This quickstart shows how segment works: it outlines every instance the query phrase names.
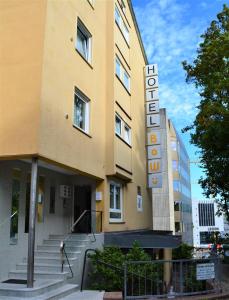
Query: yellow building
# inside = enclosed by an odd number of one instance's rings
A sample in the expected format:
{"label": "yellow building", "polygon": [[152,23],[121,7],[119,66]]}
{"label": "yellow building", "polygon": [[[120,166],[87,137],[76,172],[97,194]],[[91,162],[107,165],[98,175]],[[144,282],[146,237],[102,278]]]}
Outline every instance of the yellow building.
{"label": "yellow building", "polygon": [[[0,93],[0,107],[1,111],[0,126],[0,218],[1,222],[0,233],[1,242],[0,259],[8,253],[9,260],[1,260],[0,278],[5,279],[8,275],[15,278],[26,278],[26,265],[20,265],[17,271],[11,271],[18,262],[26,255],[29,226],[34,229],[34,223],[29,223],[35,197],[33,193],[36,186],[36,168],[38,164],[35,247],[40,247],[35,255],[35,266],[45,248],[39,245],[45,240],[48,247],[59,236],[64,239],[70,231],[84,233],[93,232],[115,232],[153,229],[152,206],[151,192],[147,188],[145,109],[145,92],[143,70],[148,63],[134,14],[131,2],[126,0],[72,0],[64,1],[38,0],[0,1],[1,86]],[[155,230],[173,231],[172,226],[162,227]],[[34,247],[30,244],[29,253],[33,253]],[[35,237],[31,231],[29,241]]]}

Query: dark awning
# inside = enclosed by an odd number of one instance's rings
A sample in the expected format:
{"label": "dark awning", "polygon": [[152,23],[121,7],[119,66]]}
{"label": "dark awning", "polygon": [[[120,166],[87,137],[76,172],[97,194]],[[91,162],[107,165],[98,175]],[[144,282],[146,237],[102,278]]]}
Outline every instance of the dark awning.
{"label": "dark awning", "polygon": [[145,248],[151,249],[160,248],[177,248],[181,243],[181,236],[172,235],[172,232],[158,232],[151,230],[143,230],[139,231],[134,231],[112,232],[105,232],[104,237],[104,246],[117,246],[121,248],[131,248],[134,242],[137,241],[140,247]]}

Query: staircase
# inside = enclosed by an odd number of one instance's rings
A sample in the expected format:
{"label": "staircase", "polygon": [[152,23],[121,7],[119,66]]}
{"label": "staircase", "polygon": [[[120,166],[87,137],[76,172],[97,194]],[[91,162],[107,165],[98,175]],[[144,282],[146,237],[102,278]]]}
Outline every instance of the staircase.
{"label": "staircase", "polygon": [[[65,250],[67,254],[70,265],[73,271],[74,276],[73,279],[66,259],[64,264],[63,273],[61,267],[60,242],[65,238],[61,235],[50,235],[48,239],[43,241],[42,245],[38,245],[35,252],[34,263],[34,278],[35,280],[33,289],[26,288],[27,285],[2,283],[0,285],[0,299],[11,299],[8,297],[18,297],[22,299],[28,298],[33,299],[40,299],[44,300],[53,299],[59,299],[74,292],[78,289],[81,277],[82,264],[84,253],[91,241],[88,235],[84,234],[71,234],[65,244]],[[22,262],[17,264],[15,269],[9,272],[9,279],[27,279],[27,260],[25,257]],[[70,284],[69,282],[74,282],[74,284]]]}

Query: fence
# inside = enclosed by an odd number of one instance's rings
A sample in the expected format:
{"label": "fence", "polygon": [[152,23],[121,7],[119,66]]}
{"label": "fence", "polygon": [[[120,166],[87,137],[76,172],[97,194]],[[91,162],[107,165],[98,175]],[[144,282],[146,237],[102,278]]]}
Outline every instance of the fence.
{"label": "fence", "polygon": [[155,297],[175,296],[205,294],[213,292],[217,292],[221,289],[220,284],[220,258],[210,258],[208,259],[171,260],[139,261],[133,261],[125,262],[124,267],[124,299],[145,299]]}

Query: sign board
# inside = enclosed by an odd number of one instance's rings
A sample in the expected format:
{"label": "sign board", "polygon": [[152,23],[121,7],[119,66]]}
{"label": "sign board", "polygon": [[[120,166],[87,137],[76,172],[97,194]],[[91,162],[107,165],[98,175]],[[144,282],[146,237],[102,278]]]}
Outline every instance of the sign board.
{"label": "sign board", "polygon": [[203,263],[201,264],[197,264],[196,267],[196,279],[199,280],[214,279],[215,277],[215,270],[214,263]]}
{"label": "sign board", "polygon": [[162,168],[161,149],[160,142],[161,144],[160,125],[160,112],[159,108],[158,85],[158,68],[157,64],[145,65],[145,92],[146,120],[147,142],[147,153],[148,175],[148,188],[162,188]]}

